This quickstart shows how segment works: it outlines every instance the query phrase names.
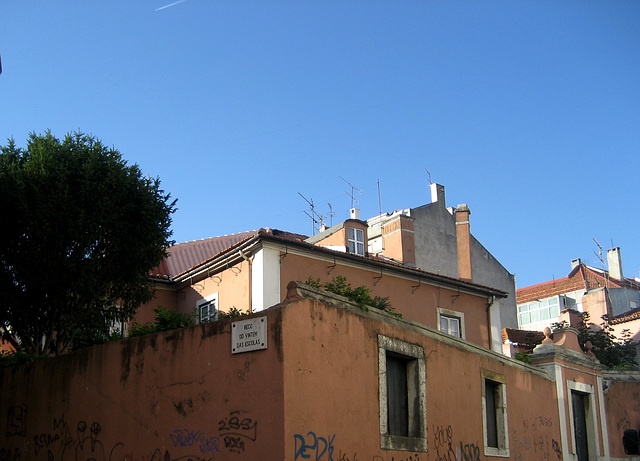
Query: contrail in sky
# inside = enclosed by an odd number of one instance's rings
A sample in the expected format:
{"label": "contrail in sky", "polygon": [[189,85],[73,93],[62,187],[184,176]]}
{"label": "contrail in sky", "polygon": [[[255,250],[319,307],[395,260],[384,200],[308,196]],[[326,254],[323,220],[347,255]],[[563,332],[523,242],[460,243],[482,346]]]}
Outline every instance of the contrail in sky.
{"label": "contrail in sky", "polygon": [[177,1],[176,1],[167,5],[155,9],[155,11],[159,11],[179,4],[188,1],[186,0],[179,0]]}

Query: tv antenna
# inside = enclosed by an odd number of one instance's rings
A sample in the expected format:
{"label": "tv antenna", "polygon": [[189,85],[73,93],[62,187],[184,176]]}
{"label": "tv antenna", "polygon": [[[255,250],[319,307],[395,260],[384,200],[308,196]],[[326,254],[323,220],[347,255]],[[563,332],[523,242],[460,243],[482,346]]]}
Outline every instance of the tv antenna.
{"label": "tv antenna", "polygon": [[323,220],[327,218],[315,211],[315,205],[312,199],[308,199],[299,192],[297,193],[309,204],[310,208],[310,213],[306,211],[304,213],[311,219],[312,223],[312,235],[315,235],[317,229],[316,225],[323,226]]}
{"label": "tv antenna", "polygon": [[428,179],[430,185],[433,184],[433,183],[430,171],[427,169],[425,169],[426,173],[427,173]]}
{"label": "tv antenna", "polygon": [[332,221],[332,219],[334,215],[331,203],[328,203],[329,208],[330,226],[331,227],[333,226]]}
{"label": "tv antenna", "polygon": [[603,248],[595,238],[592,238],[592,239],[600,251],[597,253],[594,252],[600,261],[603,269],[603,271],[605,267],[603,256]]}
{"label": "tv antenna", "polygon": [[355,186],[351,183],[342,177],[338,176],[351,187],[351,193],[344,191],[350,196],[351,200],[351,207],[349,208],[354,208],[354,202],[359,204],[359,202],[355,197],[355,191],[358,191],[359,195],[363,193],[363,191]]}
{"label": "tv antenna", "polygon": [[380,215],[382,215],[381,196],[380,184],[380,180],[378,178],[377,182],[378,194],[379,214]]}

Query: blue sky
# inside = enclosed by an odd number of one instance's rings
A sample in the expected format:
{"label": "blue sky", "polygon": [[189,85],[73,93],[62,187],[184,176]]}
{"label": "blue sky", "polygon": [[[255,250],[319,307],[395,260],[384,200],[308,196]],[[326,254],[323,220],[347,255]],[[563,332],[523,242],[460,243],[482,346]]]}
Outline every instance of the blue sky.
{"label": "blue sky", "polygon": [[187,0],[171,6],[172,0],[30,2],[5,0],[0,3],[0,143],[12,137],[23,147],[29,133],[50,130],[58,137],[77,130],[94,135],[154,177],[179,201],[173,221],[174,238],[179,242],[267,227],[312,234],[307,198],[334,224],[348,217],[352,183],[363,219],[379,213],[378,184],[383,212],[429,203],[429,180],[445,185],[448,207],[464,203],[470,207],[472,232],[516,278],[519,287],[567,276],[573,257],[599,267],[597,240],[604,249],[620,246],[625,276],[639,276],[640,262],[637,207],[640,136],[640,1],[300,1]]}

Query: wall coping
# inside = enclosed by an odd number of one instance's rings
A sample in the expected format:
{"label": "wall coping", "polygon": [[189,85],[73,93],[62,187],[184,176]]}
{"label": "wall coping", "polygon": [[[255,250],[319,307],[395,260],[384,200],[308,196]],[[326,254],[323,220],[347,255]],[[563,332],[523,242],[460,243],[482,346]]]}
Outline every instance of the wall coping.
{"label": "wall coping", "polygon": [[273,306],[269,309],[279,308],[296,302],[303,298],[312,299],[330,306],[347,310],[357,315],[386,323],[399,328],[411,331],[465,351],[478,354],[512,367],[518,368],[547,379],[551,379],[546,371],[540,368],[509,357],[460,338],[456,338],[424,324],[415,321],[397,317],[374,307],[370,307],[366,310],[362,309],[359,305],[342,296],[317,288],[301,282],[291,281],[287,286],[287,295],[284,302]]}

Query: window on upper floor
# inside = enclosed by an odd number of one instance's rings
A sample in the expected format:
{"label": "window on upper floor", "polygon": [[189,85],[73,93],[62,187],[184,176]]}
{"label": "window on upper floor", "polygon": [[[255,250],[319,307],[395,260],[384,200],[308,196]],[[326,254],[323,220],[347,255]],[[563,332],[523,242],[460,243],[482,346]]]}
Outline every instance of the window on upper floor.
{"label": "window on upper floor", "polygon": [[547,321],[554,321],[560,314],[560,300],[558,296],[554,297],[530,302],[518,305],[518,315],[520,327],[521,326]]}
{"label": "window on upper floor", "polygon": [[218,310],[218,292],[213,294],[200,301],[197,304],[198,323],[205,323],[217,320]]}
{"label": "window on upper floor", "polygon": [[461,338],[465,338],[464,329],[464,313],[447,309],[439,308],[437,309],[438,323],[438,329],[443,332],[455,337]]}
{"label": "window on upper floor", "polygon": [[422,347],[399,340],[378,335],[379,353],[379,391],[381,448],[386,449],[416,451],[426,451],[426,384],[424,351]]}
{"label": "window on upper floor", "polygon": [[484,446],[484,454],[487,456],[495,456],[508,457],[509,455],[507,415],[505,376],[485,370],[482,370],[482,398],[483,420]]}
{"label": "window on upper floor", "polygon": [[348,228],[348,251],[355,254],[364,256],[365,252],[364,231],[361,229],[352,228]]}

